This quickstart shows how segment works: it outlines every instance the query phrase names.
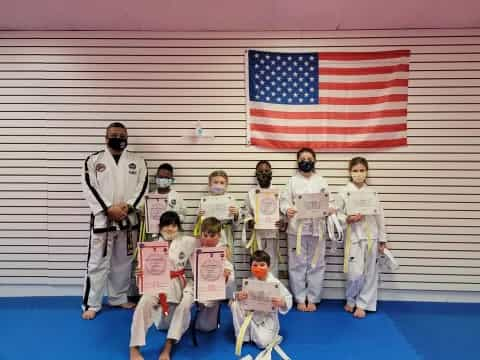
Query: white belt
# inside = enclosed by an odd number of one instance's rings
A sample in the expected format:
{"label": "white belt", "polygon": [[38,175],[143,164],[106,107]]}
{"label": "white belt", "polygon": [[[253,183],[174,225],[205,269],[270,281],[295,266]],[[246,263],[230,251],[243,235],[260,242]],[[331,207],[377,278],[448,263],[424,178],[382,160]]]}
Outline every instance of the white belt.
{"label": "white belt", "polygon": [[327,221],[327,231],[329,239],[332,241],[331,252],[335,252],[337,248],[337,244],[343,244],[344,240],[344,236],[343,229],[339,221],[337,216],[334,214],[328,216]]}

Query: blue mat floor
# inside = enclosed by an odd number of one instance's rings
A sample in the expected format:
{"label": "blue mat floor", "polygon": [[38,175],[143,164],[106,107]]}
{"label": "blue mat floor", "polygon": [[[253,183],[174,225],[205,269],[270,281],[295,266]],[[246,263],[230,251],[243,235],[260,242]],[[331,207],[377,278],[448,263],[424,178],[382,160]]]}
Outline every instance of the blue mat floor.
{"label": "blue mat floor", "polygon": [[[380,302],[378,313],[369,314],[366,319],[358,320],[343,311],[343,301],[324,301],[316,313],[302,313],[292,310],[287,316],[281,317],[281,334],[285,339],[282,347],[292,359],[359,359],[480,359],[480,353],[477,346],[480,341],[480,304],[459,304],[404,302]],[[80,318],[80,299],[75,297],[39,297],[35,298],[0,298],[0,360],[28,359],[41,360],[45,359],[92,360],[127,360],[130,324],[133,311],[105,308],[94,321],[85,321]],[[182,340],[173,354],[173,359],[179,360],[192,359],[235,359],[232,320],[229,310],[226,306],[222,309],[221,328],[212,334],[199,334],[200,347],[193,347],[189,332]],[[146,360],[158,359],[158,354],[166,334],[153,328],[148,333],[147,345],[142,351]],[[242,353],[255,355],[259,352],[253,345],[245,344]],[[272,359],[280,359],[275,353]]]}

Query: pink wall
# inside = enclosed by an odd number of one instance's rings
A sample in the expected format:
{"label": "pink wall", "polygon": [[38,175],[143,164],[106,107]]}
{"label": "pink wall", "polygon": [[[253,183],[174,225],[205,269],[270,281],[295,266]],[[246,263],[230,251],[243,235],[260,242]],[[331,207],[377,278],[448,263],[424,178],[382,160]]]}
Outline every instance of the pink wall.
{"label": "pink wall", "polygon": [[480,27],[480,0],[327,0],[141,0],[0,0],[0,29],[7,30],[138,30],[183,31],[215,30],[226,31],[293,30],[373,29],[412,28],[443,28]]}

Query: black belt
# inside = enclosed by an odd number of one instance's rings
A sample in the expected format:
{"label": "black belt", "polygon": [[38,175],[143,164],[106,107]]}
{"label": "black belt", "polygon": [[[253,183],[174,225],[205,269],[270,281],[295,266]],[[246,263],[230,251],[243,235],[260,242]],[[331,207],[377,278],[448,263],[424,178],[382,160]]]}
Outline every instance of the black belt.
{"label": "black belt", "polygon": [[132,225],[127,217],[127,221],[125,226],[119,225],[119,229],[114,226],[110,226],[110,220],[106,228],[93,229],[93,233],[98,234],[102,233],[106,233],[105,242],[103,252],[103,257],[107,256],[108,241],[109,233],[113,231],[117,231],[118,230],[123,231],[127,230],[127,241],[126,248],[127,256],[133,255],[134,250],[134,246],[132,236],[132,231],[139,229],[139,224]]}
{"label": "black belt", "polygon": [[[122,231],[125,230],[129,230],[128,226],[119,226],[119,228],[118,228],[114,226],[109,226],[111,227],[99,228],[93,229],[93,233],[96,234],[104,233],[109,232],[120,230]],[[139,224],[135,224],[137,225],[132,225],[130,228],[130,230],[136,230],[140,228]]]}

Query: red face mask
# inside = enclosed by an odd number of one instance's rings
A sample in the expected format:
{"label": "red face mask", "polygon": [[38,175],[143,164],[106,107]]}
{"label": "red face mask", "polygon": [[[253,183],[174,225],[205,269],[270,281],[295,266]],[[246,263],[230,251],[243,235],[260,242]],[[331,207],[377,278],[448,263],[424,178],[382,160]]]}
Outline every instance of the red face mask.
{"label": "red face mask", "polygon": [[260,280],[265,280],[268,274],[268,267],[263,267],[256,265],[252,265],[251,267],[251,271],[252,273],[255,277],[256,278]]}

